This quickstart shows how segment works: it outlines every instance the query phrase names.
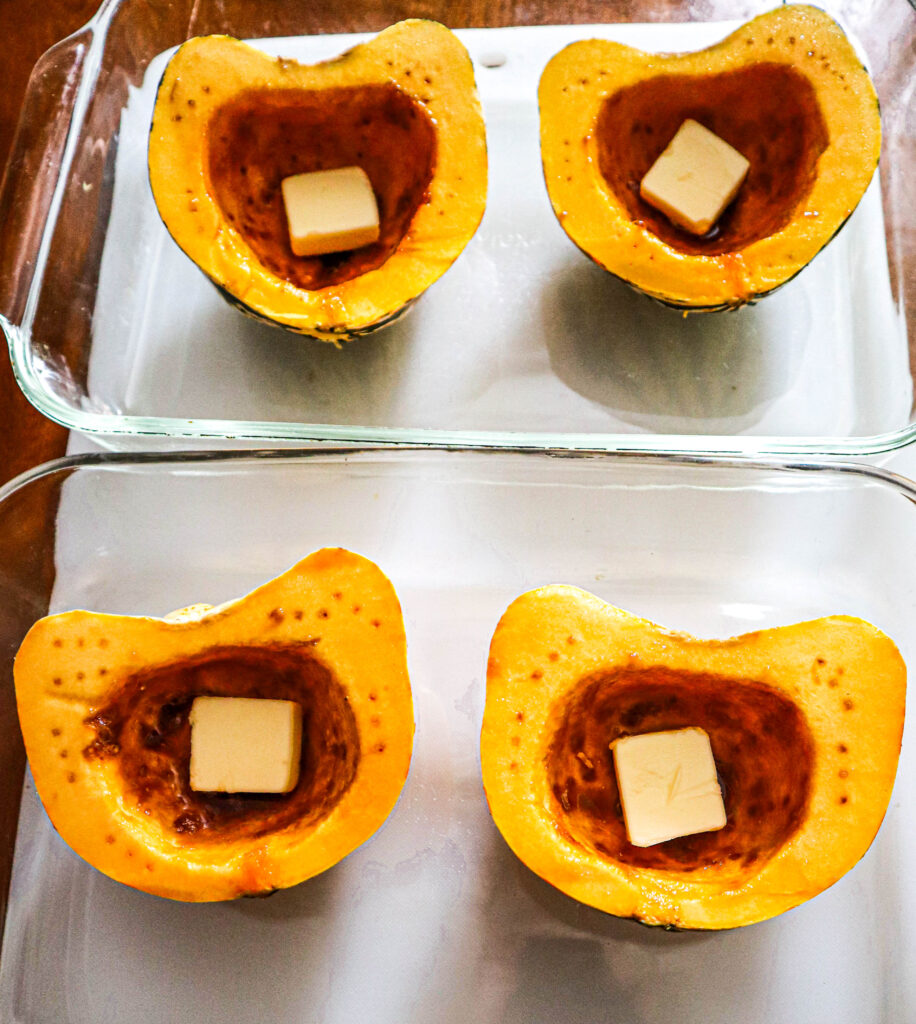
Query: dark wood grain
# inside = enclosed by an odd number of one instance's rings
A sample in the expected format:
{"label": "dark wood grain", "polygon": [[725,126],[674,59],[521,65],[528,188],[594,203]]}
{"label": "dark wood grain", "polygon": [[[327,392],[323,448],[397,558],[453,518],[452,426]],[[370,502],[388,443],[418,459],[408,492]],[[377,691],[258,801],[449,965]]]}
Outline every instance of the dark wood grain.
{"label": "dark wood grain", "polygon": [[[20,738],[12,680],[12,658],[26,630],[46,609],[53,580],[53,552],[48,542],[58,497],[49,489],[38,499],[15,496],[4,504],[6,531],[3,544],[3,605],[0,609],[0,649],[4,654],[0,667],[0,919],[5,918],[6,898],[12,862],[25,758]],[[98,0],[42,0],[40,17],[35,17],[35,8],[14,0],[0,0],[0,36],[4,41],[4,58],[0,66],[0,167],[6,168],[31,70],[43,52],[82,25],[93,13]],[[15,380],[6,347],[0,355],[0,484],[37,465],[65,452],[67,430],[43,417],[25,398]],[[0,231],[8,229],[7,220],[2,220]],[[25,590],[17,581],[29,581]]]}
{"label": "dark wood grain", "polygon": [[[97,8],[97,0],[42,0],[40,17],[35,16],[35,8],[13,0],[0,0],[0,38],[5,39],[5,52],[0,73],[0,166],[5,167],[32,67],[43,52],[85,23]],[[0,483],[4,483],[19,473],[64,452],[67,431],[40,415],[23,396],[14,378],[8,356],[4,351],[0,363]]]}

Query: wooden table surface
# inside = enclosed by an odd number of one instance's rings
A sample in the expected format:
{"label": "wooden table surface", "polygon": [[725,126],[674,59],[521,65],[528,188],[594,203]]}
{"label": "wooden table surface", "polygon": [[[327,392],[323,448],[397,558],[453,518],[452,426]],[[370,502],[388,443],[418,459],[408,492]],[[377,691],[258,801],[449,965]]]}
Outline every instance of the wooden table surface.
{"label": "wooden table surface", "polygon": [[[86,22],[98,6],[98,0],[42,0],[40,17],[35,17],[35,8],[14,0],[0,0],[0,37],[6,41],[6,53],[0,75],[0,167],[5,167],[30,73],[34,64],[43,52]],[[62,453],[66,443],[66,431],[39,414],[23,396],[13,376],[8,354],[4,346],[0,359],[0,470],[0,484],[27,469]]]}

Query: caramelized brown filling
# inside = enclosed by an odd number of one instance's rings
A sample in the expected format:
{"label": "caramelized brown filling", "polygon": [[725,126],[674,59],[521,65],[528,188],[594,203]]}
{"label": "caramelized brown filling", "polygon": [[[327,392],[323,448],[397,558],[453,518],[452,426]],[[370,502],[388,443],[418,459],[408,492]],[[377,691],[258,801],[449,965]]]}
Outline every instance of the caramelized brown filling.
{"label": "caramelized brown filling", "polygon": [[[797,706],[784,695],[761,683],[658,668],[620,669],[581,681],[559,715],[545,764],[559,822],[573,840],[613,860],[637,867],[684,872],[722,864],[746,869],[764,863],[796,832],[802,821],[808,800],[813,764],[813,744],[806,721]],[[727,825],[721,830],[672,840],[647,848],[636,848],[628,842],[609,744],[621,736],[698,726],[709,734],[727,814]]]}
{"label": "caramelized brown filling", "polygon": [[[116,758],[125,784],[125,793],[170,831],[193,836],[194,842],[231,838],[256,838],[296,823],[314,824],[329,814],[355,778],[360,756],[359,732],[345,692],[307,646],[219,647],[190,659],[140,671],[123,682],[106,705],[86,721],[98,737],[82,751],[87,759]],[[290,793],[275,795],[202,793],[191,790],[189,776],[190,746],[189,712],[193,698],[204,695],[286,699],[300,703],[303,714],[303,735],[299,782]]]}
{"label": "caramelized brown filling", "polygon": [[[596,125],[599,171],[634,223],[642,224],[678,251],[693,254],[720,254],[738,251],[784,227],[810,191],[816,176],[817,161],[830,140],[813,86],[805,76],[787,64],[765,63],[708,76],[657,75],[616,92],[603,102]],[[707,235],[699,239],[678,228],[640,197],[638,185],[686,118],[695,119],[743,154],[750,162],[749,173],[737,197]]]}
{"label": "caramelized brown filling", "polygon": [[[423,107],[393,84],[319,90],[250,90],[217,110],[209,126],[209,172],[216,199],[228,220],[237,228],[263,265],[276,275],[304,289],[315,290],[344,282],[382,265],[398,247],[420,205],[428,201],[428,188],[435,166],[436,149],[434,124]],[[357,165],[369,176],[379,204],[380,236],[377,242],[354,251],[302,258],[292,253],[280,185],[284,178],[294,174]]]}

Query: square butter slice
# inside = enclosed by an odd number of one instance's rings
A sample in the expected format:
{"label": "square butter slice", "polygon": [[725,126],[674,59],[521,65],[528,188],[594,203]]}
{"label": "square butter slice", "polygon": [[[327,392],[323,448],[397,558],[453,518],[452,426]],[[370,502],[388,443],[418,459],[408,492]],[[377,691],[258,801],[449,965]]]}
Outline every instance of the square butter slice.
{"label": "square butter slice", "polygon": [[351,166],[330,170],[299,174],[282,179],[281,187],[288,223],[291,247],[296,256],[309,256],[349,250],[370,244],[378,239],[380,228],[377,201],[369,178],[361,167]]}
{"label": "square butter slice", "polygon": [[283,793],[292,790],[298,780],[301,745],[302,717],[300,704],[292,701],[268,699],[202,696],[193,701],[190,713],[191,738],[190,783],[192,791],[246,793]]}
{"label": "square butter slice", "polygon": [[635,846],[646,847],[680,837],[723,828],[726,823],[726,814],[708,734],[700,727],[643,734],[622,738],[611,745],[625,823],[630,843]]}
{"label": "square butter slice", "polygon": [[718,220],[727,206],[735,197],[747,174],[749,162],[742,154],[695,120],[687,119],[642,180],[640,190],[641,197],[661,211],[675,224],[694,234],[705,235]]}

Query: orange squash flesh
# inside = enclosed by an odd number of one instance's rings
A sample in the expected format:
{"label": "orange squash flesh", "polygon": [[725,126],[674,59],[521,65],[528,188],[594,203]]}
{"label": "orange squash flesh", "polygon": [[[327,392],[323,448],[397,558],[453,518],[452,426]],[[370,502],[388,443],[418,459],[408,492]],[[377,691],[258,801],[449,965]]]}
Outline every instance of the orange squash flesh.
{"label": "orange squash flesh", "polygon": [[[160,82],[151,127],[148,156],[150,183],[160,216],[176,242],[230,301],[248,315],[296,332],[339,343],[395,321],[459,256],[476,231],[485,209],[487,185],[486,134],[470,58],[458,38],[440,23],[409,18],[333,59],[310,66],[268,55],[226,35],[192,38],[177,50]],[[296,257],[291,249],[280,187],[283,177],[353,165],[364,167],[378,198],[381,234],[378,242],[351,251],[314,257]]]}
{"label": "orange squash flesh", "polygon": [[[405,782],[410,762],[414,724],[402,614],[392,584],[371,561],[342,549],[320,550],[247,596],[215,608],[200,604],[161,619],[73,611],[41,619],[28,633],[16,657],[14,675],[21,728],[36,788],[55,828],[76,853],[110,877],[146,892],[184,901],[224,900],[292,886],[332,866],[371,836],[387,818]],[[288,795],[200,794],[189,789],[190,703],[202,694],[296,700],[303,708],[303,743],[299,782]]]}
{"label": "orange squash flesh", "polygon": [[[906,668],[892,640],[861,619],[837,616],[751,633],[728,640],[703,640],[670,631],[614,607],[578,588],[556,585],[519,596],[502,617],[490,646],[481,748],[484,787],[493,819],[510,847],[530,869],[571,897],[614,915],[668,928],[725,929],[766,920],[811,898],[848,872],[869,848],[888,807],[900,751],[905,703]],[[697,726],[709,733],[727,812],[726,828],[638,849],[627,840],[609,745],[621,736]]]}
{"label": "orange squash flesh", "polygon": [[[872,178],[880,153],[881,129],[877,97],[869,75],[839,25],[822,10],[802,4],[789,4],[751,20],[718,44],[690,54],[651,54],[607,40],[588,40],[569,45],[549,62],[540,81],[541,150],[546,186],[556,216],[572,241],[597,263],[637,289],[672,306],[695,312],[737,307],[768,294],[795,276],[833,237],[854,210]],[[706,237],[698,238],[678,228],[639,196],[642,179],[686,118],[697,120],[749,159],[750,171],[736,198]]]}

